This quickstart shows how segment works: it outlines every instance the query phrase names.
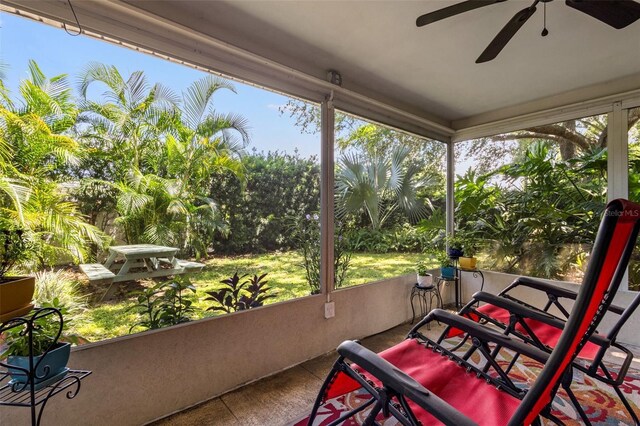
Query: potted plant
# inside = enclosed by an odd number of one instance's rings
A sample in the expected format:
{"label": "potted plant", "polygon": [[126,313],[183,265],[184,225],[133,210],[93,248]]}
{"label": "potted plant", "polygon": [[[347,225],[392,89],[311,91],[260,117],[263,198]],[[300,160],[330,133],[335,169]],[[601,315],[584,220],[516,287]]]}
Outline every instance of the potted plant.
{"label": "potted plant", "polygon": [[446,239],[448,250],[448,256],[451,258],[458,258],[464,255],[463,248],[463,237],[456,235],[453,236],[449,235]]}
{"label": "potted plant", "polygon": [[475,270],[477,266],[477,259],[475,256],[478,250],[479,246],[478,241],[474,237],[470,235],[463,236],[463,243],[462,243],[464,255],[459,258],[459,263],[461,268],[469,270]]}
{"label": "potted plant", "polygon": [[432,275],[428,272],[430,268],[426,262],[420,259],[416,264],[417,277],[417,281],[418,285],[422,287],[426,287],[432,285]]}
{"label": "potted plant", "polygon": [[29,258],[31,248],[31,244],[26,238],[23,231],[18,229],[14,230],[5,229],[0,231],[0,323],[5,322],[11,319],[28,313],[33,307],[31,302],[35,288],[35,277],[10,277],[6,276],[7,272],[15,265],[25,261]]}
{"label": "potted plant", "polygon": [[[2,346],[4,350],[0,355],[0,360],[5,358],[12,379],[10,383],[15,391],[26,390],[32,381],[36,390],[61,379],[68,371],[67,364],[69,359],[71,343],[58,341],[62,335],[65,324],[63,318],[64,308],[60,307],[56,298],[53,304],[37,310],[28,317],[16,319],[3,325]],[[31,343],[28,339],[31,334]],[[29,363],[32,356],[32,364]]]}
{"label": "potted plant", "polygon": [[439,251],[436,255],[437,260],[440,265],[441,273],[442,278],[449,279],[453,279],[455,276],[455,268],[451,259],[448,254],[444,251]]}

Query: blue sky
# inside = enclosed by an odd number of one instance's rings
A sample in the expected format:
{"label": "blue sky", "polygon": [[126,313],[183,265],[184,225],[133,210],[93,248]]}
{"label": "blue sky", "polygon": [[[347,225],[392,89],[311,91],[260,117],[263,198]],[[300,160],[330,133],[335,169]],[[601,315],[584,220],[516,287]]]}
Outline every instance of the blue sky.
{"label": "blue sky", "polygon": [[[161,82],[179,94],[194,81],[206,74],[197,70],[82,35],[77,37],[70,36],[60,29],[2,12],[0,16],[0,61],[5,64],[5,83],[11,91],[13,99],[17,98],[19,82],[27,77],[27,62],[33,58],[48,77],[64,73],[68,74],[75,91],[75,80],[88,62],[97,61],[116,66],[124,77],[135,71],[143,69],[150,83]],[[215,111],[240,113],[248,119],[252,139],[249,150],[255,147],[258,151],[278,150],[291,153],[297,148],[301,156],[320,155],[320,135],[301,134],[294,121],[286,115],[282,116],[278,110],[279,106],[286,104],[288,97],[239,83],[235,83],[237,94],[227,91],[219,91],[214,98]]]}

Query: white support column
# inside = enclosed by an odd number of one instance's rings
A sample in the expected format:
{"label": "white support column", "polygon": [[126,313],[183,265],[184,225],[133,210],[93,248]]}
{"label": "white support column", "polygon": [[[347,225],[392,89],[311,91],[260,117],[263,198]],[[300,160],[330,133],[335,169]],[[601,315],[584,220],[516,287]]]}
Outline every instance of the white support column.
{"label": "white support column", "polygon": [[608,184],[607,193],[609,201],[618,198],[628,198],[628,141],[627,118],[627,110],[622,108],[621,102],[614,103],[612,112],[608,116],[608,138],[607,142],[608,152]]}
{"label": "white support column", "polygon": [[[628,111],[622,108],[620,101],[613,104],[613,109],[608,116],[608,131],[607,148],[608,152],[607,175],[608,179],[607,184],[607,195],[608,201],[618,198],[628,198],[628,131],[627,127]],[[620,289],[625,290],[629,289],[628,273],[628,269],[620,285]]]}
{"label": "white support column", "polygon": [[334,288],[334,181],[334,146],[335,136],[334,122],[333,91],[331,96],[321,103],[321,180],[320,184],[321,210],[321,239],[320,276],[321,292],[326,295],[327,302],[331,302],[331,293]]}
{"label": "white support column", "polygon": [[446,157],[447,161],[446,178],[446,231],[447,235],[453,234],[455,225],[454,220],[454,193],[455,171],[455,144],[452,142],[447,142],[447,153]]}

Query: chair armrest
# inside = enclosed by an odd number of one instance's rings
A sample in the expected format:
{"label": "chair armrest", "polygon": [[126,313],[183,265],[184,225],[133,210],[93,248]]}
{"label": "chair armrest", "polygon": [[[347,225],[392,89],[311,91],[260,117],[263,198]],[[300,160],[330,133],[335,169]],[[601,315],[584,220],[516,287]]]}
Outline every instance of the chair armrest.
{"label": "chair armrest", "polygon": [[486,303],[506,310],[515,315],[525,318],[530,318],[561,329],[564,327],[565,322],[557,318],[552,315],[539,310],[532,309],[519,303],[507,298],[482,291],[474,293],[472,297],[474,300]]}
{"label": "chair armrest", "polygon": [[546,363],[550,355],[534,346],[525,343],[519,339],[515,339],[491,329],[460,315],[439,309],[434,309],[413,329],[415,330],[421,325],[433,320],[436,320],[447,325],[458,329],[485,342],[493,342],[505,348],[510,349],[535,360],[541,363]]}
{"label": "chair armrest", "polygon": [[577,292],[571,291],[543,281],[528,277],[518,277],[515,281],[498,294],[501,295],[505,294],[510,290],[519,286],[522,286],[542,291],[555,296],[575,300],[577,296]]}
{"label": "chair armrest", "polygon": [[429,391],[408,375],[378,355],[364,347],[352,341],[346,341],[338,346],[337,351],[341,356],[354,362],[380,381],[387,388],[398,394],[407,397],[446,425],[477,426],[475,422],[437,396]]}
{"label": "chair armrest", "polygon": [[[566,322],[551,315],[538,310],[534,310],[511,300],[503,297],[484,292],[478,292],[473,295],[473,299],[504,309],[517,316],[535,320],[556,328],[563,330]],[[606,346],[610,345],[610,340],[600,335],[594,333],[590,336],[589,341],[600,346]]]}
{"label": "chair armrest", "polygon": [[[515,281],[498,294],[501,295],[507,294],[511,290],[519,286],[527,287],[545,292],[548,295],[552,295],[558,298],[565,298],[575,300],[578,293],[543,281],[528,277],[518,277]],[[619,315],[620,315],[624,312],[624,308],[611,304],[608,309],[610,311]]]}

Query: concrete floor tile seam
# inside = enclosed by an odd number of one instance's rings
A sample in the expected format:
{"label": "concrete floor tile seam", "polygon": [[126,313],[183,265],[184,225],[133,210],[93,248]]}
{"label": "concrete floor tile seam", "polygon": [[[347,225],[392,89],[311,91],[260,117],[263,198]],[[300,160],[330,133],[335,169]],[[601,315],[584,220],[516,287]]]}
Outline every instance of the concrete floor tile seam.
{"label": "concrete floor tile seam", "polygon": [[260,389],[266,389],[271,392],[281,393],[285,394],[290,391],[290,388],[295,388],[306,385],[309,381],[318,382],[317,378],[305,369],[296,366],[269,377],[253,383],[252,385],[240,388],[223,395],[221,397],[225,402],[230,403],[233,398],[245,399],[247,394],[259,393],[257,395],[268,394]]}
{"label": "concrete floor tile seam", "polygon": [[224,406],[233,417],[238,424],[240,424],[240,420],[239,419],[224,400],[222,397],[219,397],[220,400]]}

